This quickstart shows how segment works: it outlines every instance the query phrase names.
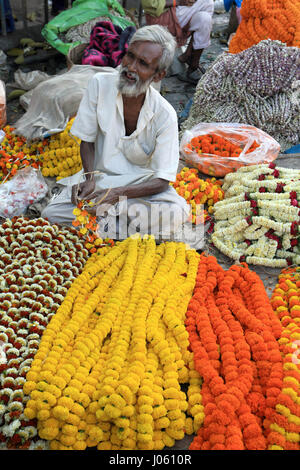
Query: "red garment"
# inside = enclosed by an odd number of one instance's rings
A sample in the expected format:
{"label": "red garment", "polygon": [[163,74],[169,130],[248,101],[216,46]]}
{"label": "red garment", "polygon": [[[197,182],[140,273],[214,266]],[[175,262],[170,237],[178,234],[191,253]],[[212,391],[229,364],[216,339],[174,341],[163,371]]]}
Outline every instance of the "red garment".
{"label": "red garment", "polygon": [[178,22],[176,14],[176,7],[172,7],[168,9],[158,17],[153,16],[145,13],[146,24],[149,25],[158,24],[167,27],[169,31],[176,39],[178,47],[184,46],[186,42],[191,33],[188,30],[188,24],[183,28],[181,28]]}

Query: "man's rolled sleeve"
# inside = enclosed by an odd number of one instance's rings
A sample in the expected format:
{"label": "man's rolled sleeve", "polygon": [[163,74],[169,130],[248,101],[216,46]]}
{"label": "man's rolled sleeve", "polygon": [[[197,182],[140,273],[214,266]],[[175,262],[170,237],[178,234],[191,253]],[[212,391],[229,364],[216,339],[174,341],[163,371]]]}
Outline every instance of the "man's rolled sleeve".
{"label": "man's rolled sleeve", "polygon": [[87,88],[84,93],[76,116],[73,124],[71,128],[71,133],[80,139],[87,142],[95,142],[97,137],[98,129],[97,109],[98,101],[98,82],[95,75],[88,83]]}

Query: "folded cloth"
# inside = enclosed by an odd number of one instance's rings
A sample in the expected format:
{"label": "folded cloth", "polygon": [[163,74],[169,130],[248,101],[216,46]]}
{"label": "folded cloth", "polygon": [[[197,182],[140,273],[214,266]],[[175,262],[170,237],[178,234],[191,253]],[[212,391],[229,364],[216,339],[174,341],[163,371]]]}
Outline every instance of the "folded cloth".
{"label": "folded cloth", "polygon": [[99,21],[93,28],[91,32],[89,46],[84,50],[82,58],[82,65],[107,66],[115,68],[119,65],[128,48],[128,45],[131,38],[136,30],[136,28],[132,26],[127,27],[125,30],[109,21]]}

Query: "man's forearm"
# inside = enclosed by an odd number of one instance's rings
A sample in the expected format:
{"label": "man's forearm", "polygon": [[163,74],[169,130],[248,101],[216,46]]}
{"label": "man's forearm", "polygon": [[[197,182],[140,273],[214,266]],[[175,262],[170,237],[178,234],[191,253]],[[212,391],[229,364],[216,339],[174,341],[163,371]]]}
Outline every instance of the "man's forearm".
{"label": "man's forearm", "polygon": [[[95,152],[95,148],[94,143],[83,141],[81,141],[80,148],[80,152],[82,161],[83,169],[85,173],[90,173],[94,171]],[[90,179],[94,176],[91,174],[87,174],[85,179]]]}
{"label": "man's forearm", "polygon": [[169,183],[167,180],[156,178],[151,181],[134,185],[130,185],[118,188],[117,189],[119,197],[121,196],[125,196],[129,199],[151,196],[162,192],[168,189]]}

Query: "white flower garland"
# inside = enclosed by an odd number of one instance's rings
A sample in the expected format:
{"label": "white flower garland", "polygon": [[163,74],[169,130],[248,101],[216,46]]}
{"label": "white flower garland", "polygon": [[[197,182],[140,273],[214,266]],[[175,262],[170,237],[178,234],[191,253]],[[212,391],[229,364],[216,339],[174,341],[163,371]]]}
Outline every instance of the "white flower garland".
{"label": "white flower garland", "polygon": [[271,267],[284,267],[292,263],[299,264],[300,258],[300,248],[298,242],[300,235],[300,170],[281,168],[277,168],[274,164],[268,165],[264,164],[242,167],[236,172],[226,175],[222,188],[225,192],[225,198],[215,204],[213,209],[215,222],[214,231],[211,238],[214,245],[223,253],[232,259]]}

